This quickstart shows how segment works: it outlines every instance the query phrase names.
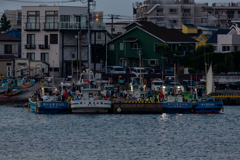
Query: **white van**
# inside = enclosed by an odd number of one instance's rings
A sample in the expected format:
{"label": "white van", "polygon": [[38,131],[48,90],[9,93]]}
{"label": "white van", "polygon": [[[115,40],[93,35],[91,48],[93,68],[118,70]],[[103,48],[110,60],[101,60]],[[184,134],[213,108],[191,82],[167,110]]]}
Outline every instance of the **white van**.
{"label": "white van", "polygon": [[122,66],[108,66],[107,69],[108,74],[109,73],[116,74],[126,74],[126,72]]}
{"label": "white van", "polygon": [[[140,67],[131,67],[131,73],[134,74],[140,74]],[[141,68],[141,74],[148,74],[146,69],[145,68]]]}

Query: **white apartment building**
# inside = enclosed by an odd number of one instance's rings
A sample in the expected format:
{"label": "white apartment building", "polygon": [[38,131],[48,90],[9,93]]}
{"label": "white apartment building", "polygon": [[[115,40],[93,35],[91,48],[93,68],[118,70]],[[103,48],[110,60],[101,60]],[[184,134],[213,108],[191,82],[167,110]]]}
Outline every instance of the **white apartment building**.
{"label": "white apartment building", "polygon": [[[71,66],[71,62],[77,60],[84,61],[86,66],[88,61],[87,34],[88,27],[87,24],[87,7],[63,6],[49,6],[44,5],[40,6],[26,6],[22,7],[22,58],[28,58],[34,60],[41,60],[50,64],[50,75],[54,73],[58,77],[67,75],[71,75],[72,68]],[[105,32],[105,25],[100,19],[91,22],[91,32],[97,31],[100,32]],[[96,17],[100,12],[93,15]]]}
{"label": "white apartment building", "polygon": [[161,26],[165,26],[171,28],[181,29],[182,24],[193,24],[196,26],[205,26],[207,25],[218,26],[222,28],[228,28],[228,24],[233,20],[240,19],[240,3],[235,3],[231,2],[227,3],[213,3],[212,6],[209,6],[208,3],[199,3],[194,0],[146,0],[143,2],[137,2],[133,4],[133,15],[135,20],[139,20],[150,21],[157,24]]}

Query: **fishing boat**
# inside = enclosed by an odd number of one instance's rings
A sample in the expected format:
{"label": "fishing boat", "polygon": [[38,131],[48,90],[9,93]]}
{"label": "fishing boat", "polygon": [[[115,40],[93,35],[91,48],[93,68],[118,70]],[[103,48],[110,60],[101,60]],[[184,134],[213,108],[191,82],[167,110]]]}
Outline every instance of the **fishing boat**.
{"label": "fishing boat", "polygon": [[52,83],[46,80],[41,82],[40,94],[38,98],[36,95],[31,95],[33,96],[29,97],[29,104],[32,111],[36,113],[43,114],[53,114],[68,113],[68,102],[63,102],[61,101],[61,97],[59,94],[55,94],[55,91],[57,91],[57,89],[54,85],[53,80],[52,78]]}
{"label": "fishing boat", "polygon": [[107,100],[100,100],[101,95],[100,91],[102,90],[98,89],[93,89],[87,88],[89,89],[82,89],[81,92],[82,96],[80,100],[77,99],[79,98],[75,98],[75,100],[71,100],[70,103],[71,112],[74,113],[106,113],[110,110],[111,106],[111,101]]}
{"label": "fishing boat", "polygon": [[8,88],[6,92],[5,93],[6,96],[13,96],[21,92],[21,90],[19,89],[12,88]]}

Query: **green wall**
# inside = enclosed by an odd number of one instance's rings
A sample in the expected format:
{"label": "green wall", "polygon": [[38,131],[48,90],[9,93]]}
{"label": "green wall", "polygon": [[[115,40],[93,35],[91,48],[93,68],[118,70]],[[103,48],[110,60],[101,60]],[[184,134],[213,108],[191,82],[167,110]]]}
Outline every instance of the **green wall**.
{"label": "green wall", "polygon": [[[154,44],[156,43],[158,44],[163,42],[145,32],[137,28],[128,33],[113,41],[108,44],[108,65],[119,65],[119,63],[118,63],[120,58],[128,58],[129,60],[129,66],[133,66],[133,62],[135,58],[135,66],[139,66],[139,60],[138,51],[132,49],[132,43],[126,42],[125,43],[123,41],[130,37],[132,37],[139,38],[137,42],[134,43],[138,43],[138,48],[141,48],[143,52],[142,57],[144,59],[158,59],[159,61],[159,65],[161,65],[161,55],[155,53],[154,48]],[[124,49],[125,50],[120,50],[120,43],[124,43]],[[114,50],[110,50],[110,45],[113,44],[114,44]],[[144,62],[144,66],[147,67],[146,64],[146,62]]]}

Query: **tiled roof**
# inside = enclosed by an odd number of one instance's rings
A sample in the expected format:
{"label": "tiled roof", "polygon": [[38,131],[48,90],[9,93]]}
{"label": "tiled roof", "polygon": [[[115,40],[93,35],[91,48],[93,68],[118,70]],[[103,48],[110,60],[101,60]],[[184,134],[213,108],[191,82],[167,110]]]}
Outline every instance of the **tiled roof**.
{"label": "tiled roof", "polygon": [[182,24],[184,25],[188,28],[197,28],[195,25],[191,24]]}
{"label": "tiled roof", "polygon": [[157,25],[151,22],[141,21],[143,22],[138,22],[143,26],[139,26],[139,27],[156,36],[166,42],[189,42],[195,43],[198,42],[189,36],[183,33],[182,32],[175,29],[168,29],[164,27],[160,27]]}
{"label": "tiled roof", "polygon": [[0,33],[0,41],[8,41],[17,42],[21,42],[21,39],[16,38],[12,36],[7,35],[2,33]]}
{"label": "tiled roof", "polygon": [[210,44],[217,43],[217,35],[220,34],[228,34],[230,30],[228,29],[223,29],[216,31],[212,36],[209,40],[208,38],[208,41],[205,43]]}

